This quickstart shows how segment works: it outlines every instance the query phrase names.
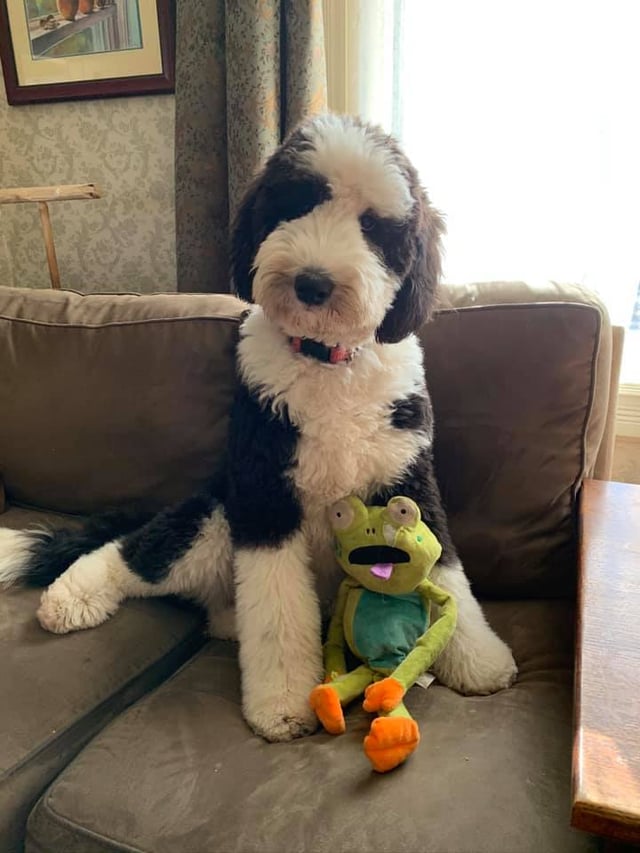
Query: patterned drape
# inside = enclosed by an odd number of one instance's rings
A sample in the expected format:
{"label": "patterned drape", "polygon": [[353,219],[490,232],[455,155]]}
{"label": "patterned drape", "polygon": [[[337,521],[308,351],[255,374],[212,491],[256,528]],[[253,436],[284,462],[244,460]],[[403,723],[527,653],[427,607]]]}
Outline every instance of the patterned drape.
{"label": "patterned drape", "polygon": [[266,156],[270,154],[285,135],[303,116],[326,109],[326,83],[321,0],[179,0],[177,7],[176,110],[176,226],[178,291],[229,291],[228,262],[228,225],[242,192]]}

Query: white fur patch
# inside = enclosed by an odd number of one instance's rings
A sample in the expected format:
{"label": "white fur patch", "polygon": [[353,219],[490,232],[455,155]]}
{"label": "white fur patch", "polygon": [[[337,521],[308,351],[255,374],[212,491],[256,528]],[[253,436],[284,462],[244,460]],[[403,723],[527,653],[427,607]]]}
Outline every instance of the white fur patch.
{"label": "white fur patch", "polygon": [[60,634],[72,631],[94,627],[106,621],[117,609],[121,601],[128,595],[132,595],[131,575],[122,557],[117,542],[111,542],[76,560],[42,595],[37,616],[42,627],[49,631]]}
{"label": "white fur patch", "polygon": [[367,128],[346,123],[343,118],[331,114],[315,118],[309,133],[314,149],[302,154],[313,171],[326,177],[331,187],[333,198],[348,204],[357,215],[370,208],[382,216],[403,219],[407,217],[414,204],[407,182],[396,162],[391,149],[379,141]]}
{"label": "white fur patch", "polygon": [[10,586],[18,581],[23,577],[30,554],[30,546],[33,542],[34,538],[43,534],[26,531],[19,531],[1,528],[0,533],[0,586]]}
{"label": "white fur patch", "polygon": [[246,718],[255,731],[272,741],[283,741],[313,731],[316,726],[315,716],[309,706],[309,693],[322,679],[322,662],[319,608],[309,567],[310,558],[304,536],[298,532],[279,548],[239,549],[235,561],[237,621],[240,644],[240,658],[243,682],[243,705]]}

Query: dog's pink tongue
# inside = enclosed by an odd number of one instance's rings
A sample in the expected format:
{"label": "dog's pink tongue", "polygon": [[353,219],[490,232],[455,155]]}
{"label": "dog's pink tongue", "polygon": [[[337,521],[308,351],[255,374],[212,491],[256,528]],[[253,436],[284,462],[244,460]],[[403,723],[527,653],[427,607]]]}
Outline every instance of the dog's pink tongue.
{"label": "dog's pink tongue", "polygon": [[393,571],[393,564],[387,563],[388,564],[380,563],[372,566],[370,570],[371,574],[383,580],[387,580],[390,578]]}

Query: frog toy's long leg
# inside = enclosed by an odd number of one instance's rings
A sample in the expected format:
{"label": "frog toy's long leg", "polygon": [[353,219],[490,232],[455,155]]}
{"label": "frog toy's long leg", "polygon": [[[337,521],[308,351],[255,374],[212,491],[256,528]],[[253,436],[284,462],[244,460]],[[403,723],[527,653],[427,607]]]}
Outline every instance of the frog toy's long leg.
{"label": "frog toy's long leg", "polygon": [[375,770],[385,772],[403,763],[418,745],[420,738],[418,725],[411,717],[402,700],[407,690],[413,685],[420,674],[428,669],[447,643],[456,625],[456,604],[451,595],[426,579],[417,587],[427,608],[432,600],[440,607],[440,615],[416,643],[415,647],[390,675],[376,682],[366,689],[363,706],[366,711],[377,712],[380,716],[373,721],[369,735],[365,738],[364,749]]}
{"label": "frog toy's long leg", "polygon": [[343,734],[346,728],[342,707],[364,693],[365,689],[379,676],[366,666],[362,665],[349,673],[337,676],[331,682],[316,686],[310,695],[310,704],[326,731],[332,734]]}
{"label": "frog toy's long leg", "polygon": [[345,641],[343,621],[349,591],[356,583],[347,577],[341,584],[324,648],[324,657],[326,677],[325,683],[314,688],[310,696],[310,704],[326,731],[332,734],[342,734],[346,729],[342,707],[365,692],[365,690],[377,677],[371,669],[363,665],[347,673],[344,653]]}
{"label": "frog toy's long leg", "polygon": [[374,769],[381,773],[390,771],[404,762],[418,746],[420,739],[420,734],[418,724],[411,716],[404,703],[400,702],[392,711],[382,712],[372,722],[369,733],[364,740],[364,750]]}

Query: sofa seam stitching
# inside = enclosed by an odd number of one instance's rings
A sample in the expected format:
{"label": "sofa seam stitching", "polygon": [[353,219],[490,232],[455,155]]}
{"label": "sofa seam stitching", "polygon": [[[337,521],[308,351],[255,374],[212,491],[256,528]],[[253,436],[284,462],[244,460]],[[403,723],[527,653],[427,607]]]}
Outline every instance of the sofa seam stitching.
{"label": "sofa seam stitching", "polygon": [[507,303],[498,303],[474,305],[467,305],[438,308],[434,309],[434,317],[442,315],[467,313],[477,311],[477,312],[511,310],[524,310],[558,308],[585,309],[601,313],[599,306],[594,302],[580,302],[561,300],[555,301],[552,300],[548,301]]}
{"label": "sofa seam stitching", "polygon": [[154,325],[164,323],[203,321],[230,323],[238,326],[241,318],[230,315],[218,316],[195,315],[164,317],[152,317],[129,320],[117,320],[101,323],[86,323],[76,322],[72,323],[58,322],[51,322],[23,317],[16,317],[0,314],[0,319],[9,322],[51,328],[80,329],[97,329],[126,327],[144,325]]}

